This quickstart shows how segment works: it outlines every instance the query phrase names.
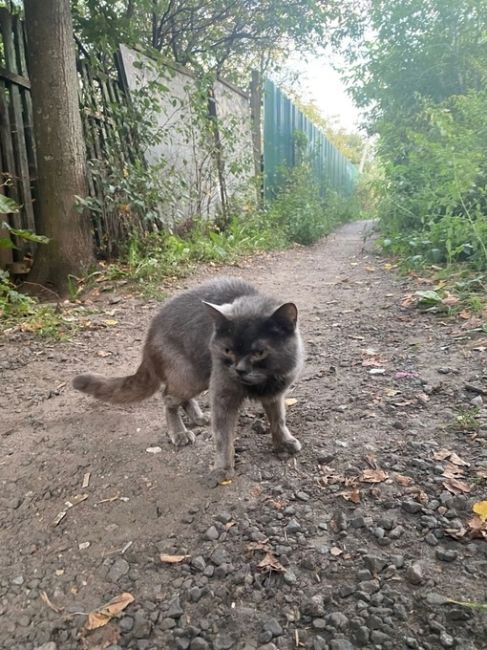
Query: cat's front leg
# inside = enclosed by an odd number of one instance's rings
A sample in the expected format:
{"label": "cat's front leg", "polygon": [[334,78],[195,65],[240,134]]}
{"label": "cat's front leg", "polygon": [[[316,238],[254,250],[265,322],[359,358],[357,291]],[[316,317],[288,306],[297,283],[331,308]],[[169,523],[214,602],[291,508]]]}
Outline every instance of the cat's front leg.
{"label": "cat's front leg", "polygon": [[215,451],[214,465],[210,473],[210,482],[214,485],[226,480],[230,480],[234,475],[235,452],[234,443],[235,429],[239,408],[243,400],[243,392],[239,386],[229,382],[225,377],[212,377],[210,384],[211,414],[211,419]]}
{"label": "cat's front leg", "polygon": [[301,444],[289,431],[286,424],[286,417],[284,396],[282,394],[272,399],[261,400],[269,421],[274,448],[278,451],[286,451],[293,454],[301,451]]}

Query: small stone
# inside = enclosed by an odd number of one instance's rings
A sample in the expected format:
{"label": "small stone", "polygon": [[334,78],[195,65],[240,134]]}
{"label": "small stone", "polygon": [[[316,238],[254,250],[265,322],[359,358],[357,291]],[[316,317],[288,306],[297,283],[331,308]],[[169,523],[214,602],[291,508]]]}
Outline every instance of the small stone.
{"label": "small stone", "polygon": [[388,635],[384,633],[379,630],[373,630],[370,636],[371,641],[376,644],[382,644],[389,639]]}
{"label": "small stone", "polygon": [[451,549],[445,549],[439,546],[435,552],[436,558],[445,562],[451,562],[455,561],[458,557],[458,551]]}
{"label": "small stone", "polygon": [[364,562],[372,574],[377,574],[383,570],[387,563],[386,561],[381,558],[377,556],[371,555],[365,555],[363,558]]}
{"label": "small stone", "polygon": [[358,626],[354,631],[354,636],[358,644],[362,646],[368,644],[370,636],[370,630],[365,626]]}
{"label": "small stone", "polygon": [[107,579],[115,583],[117,582],[124,576],[129,572],[130,566],[126,560],[122,558],[117,558],[110,568],[107,574]]}
{"label": "small stone", "polygon": [[355,592],[355,587],[351,585],[348,585],[344,584],[340,586],[339,590],[339,594],[341,598],[346,598],[348,597]]}
{"label": "small stone", "polygon": [[125,616],[120,619],[120,620],[118,624],[122,632],[127,632],[133,629],[134,623],[134,619],[130,616]]}
{"label": "small stone", "polygon": [[176,627],[177,623],[175,619],[170,617],[166,618],[164,618],[160,623],[159,625],[160,629],[164,630],[168,630],[173,628]]}
{"label": "small stone", "polygon": [[230,636],[223,634],[218,634],[213,642],[213,650],[227,650],[231,649],[234,645],[234,641]]}
{"label": "small stone", "polygon": [[[180,603],[179,595],[176,595],[169,603],[168,609],[166,613],[167,617],[174,619],[175,618],[179,618],[183,613],[183,609]],[[168,629],[170,628],[165,628]]]}
{"label": "small stone", "polygon": [[271,643],[266,643],[266,644],[259,646],[258,650],[278,650],[275,644]]}
{"label": "small stone", "polygon": [[18,497],[15,497],[11,499],[6,504],[8,508],[16,510],[18,508],[19,508],[22,503],[22,499]]}
{"label": "small stone", "polygon": [[190,650],[209,650],[209,646],[208,642],[204,639],[200,637],[195,637],[191,642],[190,646]]}
{"label": "small stone", "polygon": [[214,541],[218,540],[219,536],[219,532],[215,526],[210,526],[205,533],[205,537],[210,541]]}
{"label": "small stone", "polygon": [[296,493],[296,498],[300,500],[305,502],[309,501],[309,496],[306,492],[302,491],[300,491]]}
{"label": "small stone", "polygon": [[443,605],[447,603],[448,602],[448,598],[447,597],[437,593],[433,592],[430,592],[426,594],[425,599],[430,605]]}
{"label": "small stone", "polygon": [[344,629],[348,624],[349,620],[343,613],[339,612],[333,612],[327,616],[326,620],[328,624],[338,629]]}
{"label": "small stone", "polygon": [[418,561],[409,566],[406,572],[406,578],[408,582],[414,585],[420,585],[424,580],[424,574],[422,565]]}
{"label": "small stone", "polygon": [[445,648],[450,648],[454,646],[455,644],[455,639],[445,631],[440,632],[440,641],[441,645]]}
{"label": "small stone", "polygon": [[293,585],[297,583],[297,578],[294,572],[290,570],[287,570],[283,575],[283,579],[285,583],[289,585]]}
{"label": "small stone", "polygon": [[189,599],[194,603],[198,603],[201,598],[203,594],[203,590],[198,587],[194,587],[190,589],[189,594]]}
{"label": "small stone", "polygon": [[56,643],[51,641],[35,647],[34,650],[57,650],[57,645]]}
{"label": "small stone", "polygon": [[263,624],[263,628],[265,632],[270,632],[272,636],[271,638],[277,637],[283,635],[283,630],[281,626],[276,619],[270,618]]}
{"label": "small stone", "polygon": [[223,524],[225,524],[229,523],[232,519],[232,515],[224,510],[215,517],[215,520]]}
{"label": "small stone", "polygon": [[17,576],[12,579],[12,584],[19,586],[23,585],[24,581],[24,577],[21,575]]}
{"label": "small stone", "polygon": [[190,645],[190,639],[189,639],[185,637],[180,637],[176,639],[176,646],[177,650],[188,650],[188,649]]}
{"label": "small stone", "polygon": [[384,538],[385,534],[385,529],[381,527],[377,527],[373,529],[373,533],[374,535],[377,539],[381,539]]}
{"label": "small stone", "polygon": [[319,617],[323,616],[325,612],[324,608],[323,597],[320,595],[314,595],[308,600],[304,601],[301,607],[301,611],[305,616],[314,617]]}
{"label": "small stone", "polygon": [[391,556],[391,561],[392,565],[396,567],[398,569],[402,568],[404,565],[404,556],[400,555],[395,555]]}
{"label": "small stone", "polygon": [[324,629],[327,627],[327,623],[325,619],[321,618],[315,618],[312,623],[314,628],[317,629]]}
{"label": "small stone", "polygon": [[296,532],[301,531],[301,526],[297,520],[295,519],[291,519],[288,523],[286,527],[286,531],[291,534],[298,533]]}
{"label": "small stone", "polygon": [[411,514],[415,514],[421,511],[423,506],[419,503],[413,500],[406,500],[402,502],[401,506],[404,511],[409,513]]}
{"label": "small stone", "polygon": [[204,571],[206,566],[206,562],[202,556],[198,556],[191,560],[191,566],[196,570],[200,572]]}
{"label": "small stone", "polygon": [[425,542],[431,546],[435,546],[438,544],[438,540],[434,534],[430,532],[425,537]]}
{"label": "small stone", "polygon": [[[481,395],[477,395],[477,396],[471,399],[470,403],[474,406],[482,407],[483,405],[483,399]],[[446,647],[452,647],[450,646],[443,646]]]}
{"label": "small stone", "polygon": [[135,613],[134,619],[133,636],[137,639],[144,639],[150,636],[152,625],[150,621],[147,617],[145,611],[140,610]]}
{"label": "small stone", "polygon": [[380,584],[378,580],[370,580],[368,581],[364,581],[359,583],[358,587],[361,592],[365,592],[367,594],[373,594],[380,590]]}
{"label": "small stone", "polygon": [[405,530],[403,526],[399,525],[397,526],[396,526],[390,531],[389,536],[392,539],[398,539],[404,534]]}
{"label": "small stone", "polygon": [[333,639],[330,643],[330,650],[354,650],[354,648],[350,641],[346,639]]}
{"label": "small stone", "polygon": [[229,558],[228,553],[222,548],[216,548],[214,552],[212,553],[210,558],[213,563],[217,566],[219,566],[223,564],[228,562]]}

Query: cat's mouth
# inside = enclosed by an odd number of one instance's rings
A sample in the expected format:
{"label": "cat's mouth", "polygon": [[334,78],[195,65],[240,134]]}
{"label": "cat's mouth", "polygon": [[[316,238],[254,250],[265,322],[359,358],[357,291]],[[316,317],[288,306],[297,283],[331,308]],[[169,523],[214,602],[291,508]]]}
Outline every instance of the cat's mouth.
{"label": "cat's mouth", "polygon": [[238,378],[240,382],[244,385],[253,386],[251,385],[256,385],[261,383],[266,379],[260,375],[247,375],[245,376],[239,375]]}

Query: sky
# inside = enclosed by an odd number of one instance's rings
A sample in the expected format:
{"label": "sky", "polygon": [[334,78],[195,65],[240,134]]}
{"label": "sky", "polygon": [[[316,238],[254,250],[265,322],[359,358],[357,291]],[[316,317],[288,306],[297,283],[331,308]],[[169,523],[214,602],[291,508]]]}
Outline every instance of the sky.
{"label": "sky", "polygon": [[335,71],[325,55],[311,56],[306,60],[296,54],[292,54],[285,65],[284,76],[296,77],[296,81],[291,85],[297,90],[297,94],[305,101],[313,100],[325,118],[335,118],[335,123],[348,131],[359,131],[361,117],[359,109],[355,106],[340,77],[339,73]]}

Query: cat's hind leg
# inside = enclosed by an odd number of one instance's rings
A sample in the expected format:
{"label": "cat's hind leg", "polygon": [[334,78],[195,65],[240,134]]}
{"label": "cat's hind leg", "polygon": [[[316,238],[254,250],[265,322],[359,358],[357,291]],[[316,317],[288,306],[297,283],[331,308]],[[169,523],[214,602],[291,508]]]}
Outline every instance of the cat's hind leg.
{"label": "cat's hind leg", "polygon": [[269,420],[273,444],[276,451],[286,451],[293,454],[301,451],[301,444],[289,431],[286,424],[286,419],[284,395],[280,395],[271,400],[262,400],[262,404]]}
{"label": "cat's hind leg", "polygon": [[191,423],[197,426],[207,426],[210,422],[210,418],[203,413],[198,403],[195,399],[191,399],[182,403],[182,407],[189,418]]}
{"label": "cat's hind leg", "polygon": [[166,419],[169,438],[174,445],[178,447],[194,443],[196,438],[194,433],[186,428],[181,418],[178,408],[184,404],[184,400],[180,399],[169,393],[167,386],[163,394],[165,406]]}

